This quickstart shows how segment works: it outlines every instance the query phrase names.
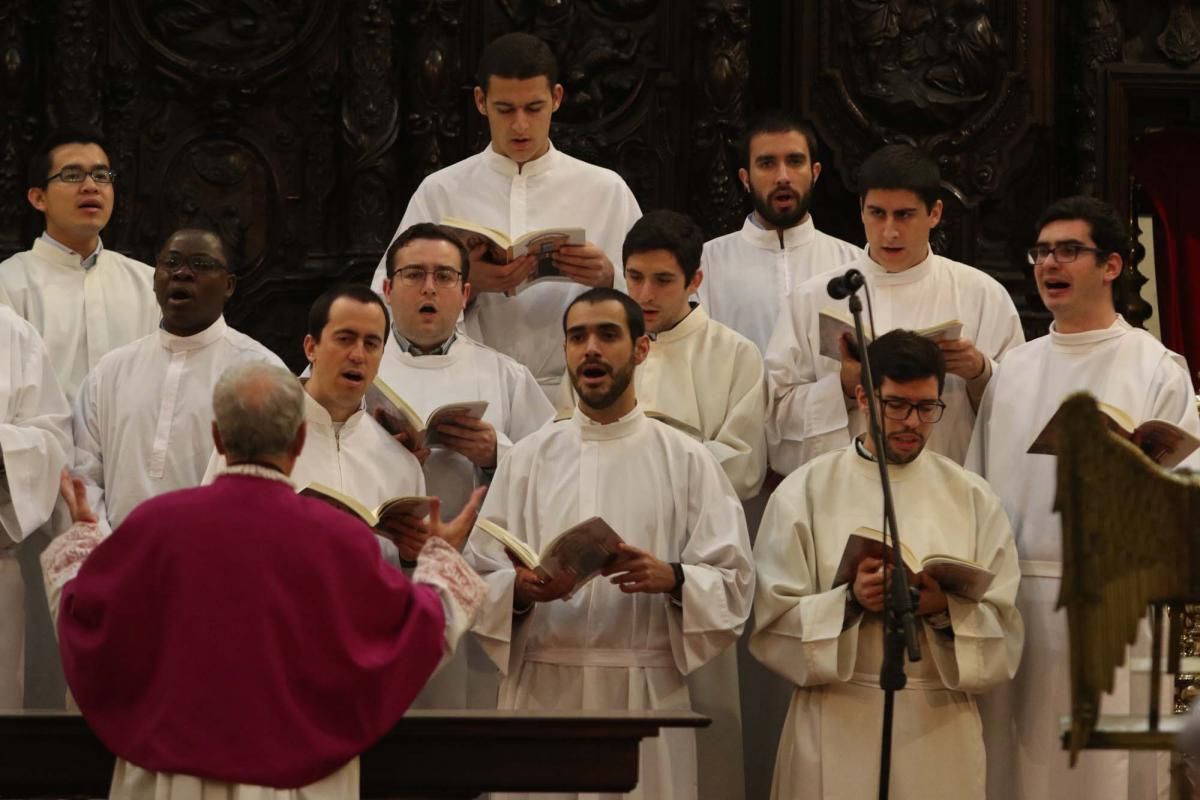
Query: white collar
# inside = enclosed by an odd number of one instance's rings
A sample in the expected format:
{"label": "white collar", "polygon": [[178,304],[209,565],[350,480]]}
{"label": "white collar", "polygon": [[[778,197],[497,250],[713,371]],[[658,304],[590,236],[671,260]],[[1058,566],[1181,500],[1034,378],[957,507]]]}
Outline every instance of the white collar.
{"label": "white collar", "polygon": [[1106,328],[1075,333],[1060,333],[1053,322],[1050,327],[1048,336],[1053,347],[1064,350],[1087,349],[1096,344],[1123,336],[1134,329],[1125,320],[1119,313],[1112,324]]}
{"label": "white collar", "polygon": [[585,441],[594,441],[618,439],[635,433],[646,419],[640,404],[636,404],[633,410],[612,423],[600,423],[590,418],[576,404],[571,420],[580,430],[582,437]]}
{"label": "white collar", "polygon": [[928,276],[933,270],[937,258],[930,247],[927,253],[926,257],[916,264],[900,272],[891,272],[871,258],[868,245],[867,250],[859,262],[868,278],[875,284],[894,285],[914,283]]}
{"label": "white collar", "polygon": [[519,176],[528,178],[546,173],[556,165],[561,157],[552,142],[548,142],[548,149],[544,154],[520,166],[512,159],[497,152],[490,142],[483,152],[483,159],[485,164],[494,171],[511,178]]}
{"label": "white collar", "polygon": [[295,489],[295,485],[291,478],[278,470],[257,464],[238,464],[224,467],[217,472],[216,477],[233,476],[251,477],[281,482]]}
{"label": "white collar", "polygon": [[701,305],[695,305],[688,314],[673,327],[668,330],[656,334],[653,341],[657,343],[667,344],[675,342],[703,330],[709,320]]}
{"label": "white collar", "polygon": [[172,334],[160,327],[158,331],[159,342],[162,347],[172,353],[196,350],[204,348],[222,339],[228,328],[222,315],[207,328],[200,332],[190,336],[183,337]]}
{"label": "white collar", "polygon": [[789,250],[811,243],[815,238],[816,232],[811,213],[801,223],[783,230],[783,242],[781,246],[779,235],[779,231],[764,229],[755,223],[752,214],[747,216],[740,233],[741,237],[751,245],[761,249],[777,251],[782,249]]}
{"label": "white collar", "polygon": [[[332,429],[335,425],[327,409],[317,401],[305,389],[304,394],[304,407],[306,421],[328,427]],[[359,409],[348,418],[343,424],[342,431],[349,432],[365,417],[364,406],[360,405]]]}

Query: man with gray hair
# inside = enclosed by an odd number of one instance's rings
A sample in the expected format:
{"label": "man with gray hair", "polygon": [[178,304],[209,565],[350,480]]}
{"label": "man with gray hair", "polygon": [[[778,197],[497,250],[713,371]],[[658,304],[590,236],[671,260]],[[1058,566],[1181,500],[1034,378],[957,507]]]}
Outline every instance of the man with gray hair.
{"label": "man with gray hair", "polygon": [[257,797],[297,788],[307,797],[359,797],[358,755],[397,722],[429,676],[472,623],[486,588],[457,552],[472,527],[478,496],[455,521],[440,523],[437,500],[412,580],[383,560],[370,530],[354,517],[296,493],[289,475],[305,443],[304,394],[297,379],[284,369],[257,361],[232,366],[218,381],[213,400],[213,440],[229,463],[212,485],[160,495],[137,507],[107,540],[98,528],[81,481],[64,477],[63,493],[76,523],[42,555],[52,610],[56,609],[64,669],[70,688],[92,730],[118,758],[109,797],[124,798],[241,793],[227,784],[248,784]]}

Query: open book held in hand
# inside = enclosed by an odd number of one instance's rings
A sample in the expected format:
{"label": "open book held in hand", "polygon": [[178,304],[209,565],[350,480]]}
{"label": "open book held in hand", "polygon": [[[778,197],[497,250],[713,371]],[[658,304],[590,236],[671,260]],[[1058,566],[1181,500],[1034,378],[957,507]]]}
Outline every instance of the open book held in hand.
{"label": "open book held in hand", "polygon": [[[942,554],[931,554],[920,560],[901,542],[901,557],[911,583],[920,571],[935,579],[944,592],[955,594],[977,601],[981,599],[990,587],[995,577],[994,573],[973,561]],[[848,540],[832,584],[834,588],[846,583],[853,583],[860,562],[866,558],[879,558],[889,565],[894,562],[893,547],[883,544],[883,536],[880,531],[867,527],[860,527],[851,534]]]}
{"label": "open book held in hand", "polygon": [[[1158,419],[1149,420],[1136,425],[1128,413],[1117,407],[1097,401],[1098,408],[1105,414],[1111,431],[1136,445],[1152,461],[1166,469],[1174,468],[1200,447],[1200,439],[1169,421]],[[1031,454],[1058,454],[1057,441],[1060,422],[1060,414],[1064,413],[1061,405],[1026,451]]]}
{"label": "open book held in hand", "polygon": [[432,497],[424,496],[399,497],[386,500],[374,509],[370,509],[354,498],[325,485],[313,481],[299,490],[298,494],[325,502],[357,517],[371,528],[382,530],[386,527],[389,521],[408,514],[422,520],[430,514]]}
{"label": "open book held in hand", "polygon": [[[857,360],[861,360],[852,316],[847,309],[829,307],[819,311],[819,330],[820,354],[839,361],[841,356],[839,341],[844,333],[849,335],[850,354]],[[960,339],[962,335],[962,323],[957,320],[949,320],[935,325],[913,330],[916,334],[935,341]],[[865,331],[868,346],[873,339],[870,333]]]}
{"label": "open book held in hand", "polygon": [[576,579],[571,591],[571,595],[597,575],[617,557],[622,539],[601,517],[592,517],[562,532],[547,544],[540,555],[532,550],[528,545],[491,520],[481,517],[476,520],[475,527],[496,539],[521,563],[545,578],[553,578],[568,568],[575,573]]}
{"label": "open book held in hand", "polygon": [[506,264],[526,255],[535,255],[538,259],[537,267],[528,279],[506,294],[513,297],[535,282],[547,279],[569,281],[553,264],[552,256],[562,245],[582,245],[586,243],[586,231],[582,228],[570,227],[541,229],[525,233],[513,240],[501,231],[456,217],[444,217],[438,225],[459,238],[469,252],[484,243],[488,249],[487,260],[500,264]]}
{"label": "open book held in hand", "polygon": [[425,420],[380,378],[376,378],[367,391],[364,399],[366,411],[390,434],[407,433],[414,449],[445,444],[436,428],[438,424],[449,421],[453,417],[482,418],[488,406],[488,402],[483,400],[449,403],[434,409]]}

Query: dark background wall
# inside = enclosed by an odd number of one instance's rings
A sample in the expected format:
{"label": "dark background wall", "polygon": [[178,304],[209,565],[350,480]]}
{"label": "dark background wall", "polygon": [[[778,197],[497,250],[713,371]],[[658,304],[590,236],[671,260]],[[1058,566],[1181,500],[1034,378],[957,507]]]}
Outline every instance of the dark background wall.
{"label": "dark background wall", "polygon": [[817,124],[825,169],[814,205],[818,227],[852,241],[863,240],[851,183],[864,156],[883,142],[914,141],[934,154],[943,168],[946,215],[934,244],[940,252],[986,269],[1009,287],[1032,335],[1047,324],[1021,257],[1038,210],[1056,195],[1096,191],[1127,210],[1138,203],[1126,166],[1128,147],[1144,129],[1196,120],[1194,65],[1200,55],[1196,13],[1187,0],[804,0],[39,0],[0,0],[0,255],[27,248],[41,222],[25,201],[25,163],[36,140],[56,123],[90,122],[105,131],[118,177],[118,206],[105,243],[148,262],[167,232],[192,219],[216,225],[240,250],[246,265],[228,315],[231,322],[297,363],[306,307],[322,288],[339,279],[366,279],[386,246],[411,192],[423,176],[483,147],[487,128],[471,104],[472,75],[482,43],[515,28],[541,35],[558,53],[567,97],[552,130],[557,147],[624,174],[645,209],[667,206],[689,211],[713,236],[736,228],[747,209],[737,176],[736,139],[746,113],[769,105],[799,108]]}

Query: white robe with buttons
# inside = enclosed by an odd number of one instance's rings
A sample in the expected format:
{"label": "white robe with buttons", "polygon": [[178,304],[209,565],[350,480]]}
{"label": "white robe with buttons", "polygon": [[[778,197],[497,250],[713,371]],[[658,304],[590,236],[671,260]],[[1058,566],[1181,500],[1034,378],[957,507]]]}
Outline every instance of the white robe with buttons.
{"label": "white robe with buttons", "polygon": [[[571,419],[546,426],[515,445],[500,465],[481,513],[540,551],[559,532],[592,516],[602,516],[623,539],[665,561],[682,563],[685,578],[680,605],[665,594],[625,594],[603,576],[593,580],[569,599],[540,604],[523,614],[512,613],[515,573],[499,544],[477,530],[468,542],[468,559],[489,583],[489,596],[474,631],[504,675],[500,691],[500,708],[601,710],[689,709],[686,676],[734,643],[749,613],[753,592],[753,570],[741,507],[729,483],[706,449],[683,433],[648,418],[638,408],[608,426],[594,423],[577,410]],[[686,800],[697,796],[693,732],[674,728],[642,742],[641,779],[629,798]]]}
{"label": "white robe with buttons", "polygon": [[58,499],[61,469],[71,464],[70,408],[59,386],[45,348],[35,328],[7,307],[0,308],[0,394],[0,610],[0,709],[18,709],[23,706],[25,613],[24,583],[15,547],[49,520]]}
{"label": "white robe with buttons", "polygon": [[[1053,510],[1057,462],[1054,456],[1025,452],[1065,398],[1081,390],[1127,412],[1137,424],[1150,419],[1166,419],[1200,437],[1200,424],[1186,362],[1143,330],[1134,329],[1119,317],[1107,329],[1071,334],[1050,333],[1011,351],[1000,364],[983,397],[966,465],[987,479],[1003,501],[1013,526],[1023,574],[1018,604],[1029,630],[1024,660],[1015,681],[982,703],[990,760],[989,796],[992,800],[1106,797],[1136,800],[1156,797],[1167,789],[1154,753],[1084,751],[1072,770],[1058,740],[1060,718],[1070,713],[1068,636],[1065,610],[1056,609],[1062,570],[1061,518]],[[1147,707],[1145,698],[1135,698],[1135,681],[1124,667],[1115,675],[1114,692],[1102,698],[1102,714],[1134,714]],[[1148,628],[1134,648],[1149,656]],[[1180,466],[1197,468],[1200,455],[1195,454]],[[1141,676],[1140,692],[1148,698],[1148,676]]]}
{"label": "white robe with buttons", "polygon": [[[827,293],[828,280],[853,265],[863,273],[873,300],[876,336],[897,328],[917,329],[956,319],[963,323],[962,336],[973,341],[982,354],[994,362],[1008,350],[1024,341],[1020,320],[1010,295],[996,280],[978,269],[930,253],[922,262],[903,272],[890,273],[867,256],[810,280],[796,290],[780,316],[766,354],[766,372],[774,409],[768,425],[769,460],[773,469],[786,475],[821,453],[841,448],[864,429],[860,414],[850,414],[840,379],[841,361],[820,354],[819,311],[834,307],[848,314],[848,300],[833,300]],[[963,377],[947,374],[942,398],[948,407],[929,437],[928,447],[961,464],[965,457],[975,419]],[[864,325],[869,334],[871,326],[864,307]]]}
{"label": "white robe with buttons", "polygon": [[79,256],[62,250],[39,237],[30,250],[15,254],[0,264],[0,304],[7,304],[36,327],[44,341],[59,380],[69,402],[73,401],[85,376],[108,352],[150,334],[157,328],[161,315],[153,291],[153,268],[108,249],[102,249],[94,266],[86,271],[81,265]]}
{"label": "white robe with buttons", "polygon": [[84,381],[74,407],[75,469],[87,482],[89,499],[103,530],[115,529],[136,505],[161,493],[200,485],[212,448],[212,394],[217,381],[228,367],[244,361],[263,361],[283,368],[282,360],[257,341],[227,326],[223,317],[201,332],[189,337],[178,337],[161,329],[106,355]]}
{"label": "white robe with buttons", "polygon": [[[514,238],[534,230],[555,227],[583,227],[589,240],[602,248],[614,266],[616,288],[623,289],[621,250],[626,233],[642,214],[635,198],[619,174],[572,157],[550,146],[548,152],[518,169],[516,162],[497,153],[490,145],[481,152],[428,176],[413,194],[395,236],[417,222],[438,222],[450,215],[499,230]],[[570,301],[589,287],[573,282],[550,281],[534,286],[511,298],[498,293],[480,293],[465,313],[465,330],[472,338],[517,360],[531,371],[549,397],[556,388],[564,369],[562,317]],[[381,258],[371,285],[381,292],[386,268]]]}
{"label": "white robe with buttons", "polygon": [[[878,685],[882,654],[882,614],[862,612],[846,620],[848,586],[831,587],[849,535],[860,526],[880,528],[883,503],[877,464],[860,455],[853,444],[817,458],[786,478],[771,497],[753,550],[758,576],[750,650],[761,661],[796,685],[777,755],[772,800],[860,800],[877,795],[883,694]],[[954,636],[935,630],[925,621],[918,623],[922,661],[906,662],[907,688],[896,693],[890,797],[900,800],[983,800],[985,779],[984,745],[974,695],[1008,681],[1019,666],[1023,627],[1014,605],[1020,578],[1012,533],[999,500],[982,479],[928,449],[908,465],[892,465],[890,474],[902,543],[920,558],[936,553],[972,560],[993,571],[996,577],[981,602],[947,594]]]}
{"label": "white robe with buttons", "polygon": [[810,215],[804,222],[783,231],[782,244],[778,232],[761,228],[747,217],[741,229],[705,243],[702,259],[704,277],[697,294],[709,317],[731,328],[754,342],[761,353],[765,353],[775,322],[793,291],[808,279],[859,257],[862,249],[817,230]]}

